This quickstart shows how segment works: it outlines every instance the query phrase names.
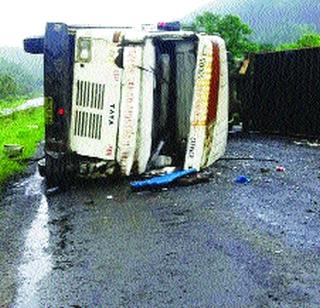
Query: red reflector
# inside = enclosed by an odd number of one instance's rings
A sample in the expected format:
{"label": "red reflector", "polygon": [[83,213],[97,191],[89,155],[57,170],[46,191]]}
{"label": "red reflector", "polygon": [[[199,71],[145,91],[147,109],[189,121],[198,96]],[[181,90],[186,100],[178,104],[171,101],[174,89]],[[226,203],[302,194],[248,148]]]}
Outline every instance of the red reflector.
{"label": "red reflector", "polygon": [[65,109],[63,107],[59,107],[57,110],[57,114],[60,116],[64,116],[65,114]]}

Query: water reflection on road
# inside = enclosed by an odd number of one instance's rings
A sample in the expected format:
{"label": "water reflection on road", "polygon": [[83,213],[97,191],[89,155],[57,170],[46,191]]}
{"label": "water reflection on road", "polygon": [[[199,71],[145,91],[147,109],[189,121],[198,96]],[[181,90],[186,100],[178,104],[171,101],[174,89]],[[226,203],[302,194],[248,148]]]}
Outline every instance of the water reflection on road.
{"label": "water reflection on road", "polygon": [[37,172],[34,175],[27,179],[22,184],[25,188],[25,193],[28,197],[37,196],[39,199],[39,207],[32,223],[26,235],[21,263],[18,269],[18,279],[21,283],[17,290],[16,305],[19,307],[32,307],[40,305],[37,295],[37,284],[52,270],[52,263],[51,256],[47,251],[49,242],[48,215],[48,204],[46,196],[42,193],[41,186],[42,179]]}

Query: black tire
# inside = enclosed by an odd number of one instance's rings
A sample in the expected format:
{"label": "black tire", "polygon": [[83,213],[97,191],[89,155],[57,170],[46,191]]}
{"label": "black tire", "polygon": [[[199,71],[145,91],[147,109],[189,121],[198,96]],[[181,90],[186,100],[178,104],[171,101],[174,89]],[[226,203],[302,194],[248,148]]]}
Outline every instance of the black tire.
{"label": "black tire", "polygon": [[68,189],[70,184],[70,180],[69,176],[67,172],[67,163],[65,157],[59,155],[58,158],[55,158],[50,155],[47,154],[45,160],[46,160],[45,164],[45,168],[46,186],[49,188],[58,187],[63,190],[64,190]]}

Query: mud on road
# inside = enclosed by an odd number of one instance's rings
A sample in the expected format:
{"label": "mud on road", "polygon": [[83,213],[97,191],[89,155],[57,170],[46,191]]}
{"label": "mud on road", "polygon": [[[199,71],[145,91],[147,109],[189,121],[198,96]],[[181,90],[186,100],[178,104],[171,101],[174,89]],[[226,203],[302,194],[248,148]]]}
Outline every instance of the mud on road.
{"label": "mud on road", "polygon": [[[3,306],[32,307],[42,306],[59,307],[119,306],[132,307],[141,306],[168,307],[203,307],[222,306],[232,307],[247,306],[316,307],[320,305],[320,178],[319,148],[297,145],[290,139],[256,136],[230,137],[226,156],[250,156],[279,160],[286,168],[286,172],[275,172],[277,163],[262,161],[220,160],[211,169],[213,176],[209,183],[186,187],[177,187],[161,192],[131,192],[126,181],[116,183],[100,182],[84,182],[63,193],[45,195],[42,180],[38,173],[32,173],[8,188],[0,209],[0,301]],[[244,186],[233,181],[236,175],[246,175],[252,180]]]}

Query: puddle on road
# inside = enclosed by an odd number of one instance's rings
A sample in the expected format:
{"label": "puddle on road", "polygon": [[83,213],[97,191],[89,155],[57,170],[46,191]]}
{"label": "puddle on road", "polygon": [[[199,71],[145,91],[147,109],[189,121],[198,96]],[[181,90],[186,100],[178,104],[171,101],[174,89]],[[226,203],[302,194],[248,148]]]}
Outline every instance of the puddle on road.
{"label": "puddle on road", "polygon": [[23,253],[20,266],[18,268],[18,287],[15,307],[31,307],[38,306],[39,304],[37,296],[37,285],[52,269],[52,264],[51,255],[46,252],[49,244],[49,235],[48,222],[49,218],[48,213],[48,204],[46,196],[42,192],[41,185],[43,181],[37,171],[34,175],[28,178],[18,186],[24,186],[26,196],[35,196],[39,197],[39,207],[29,230],[27,230]]}

